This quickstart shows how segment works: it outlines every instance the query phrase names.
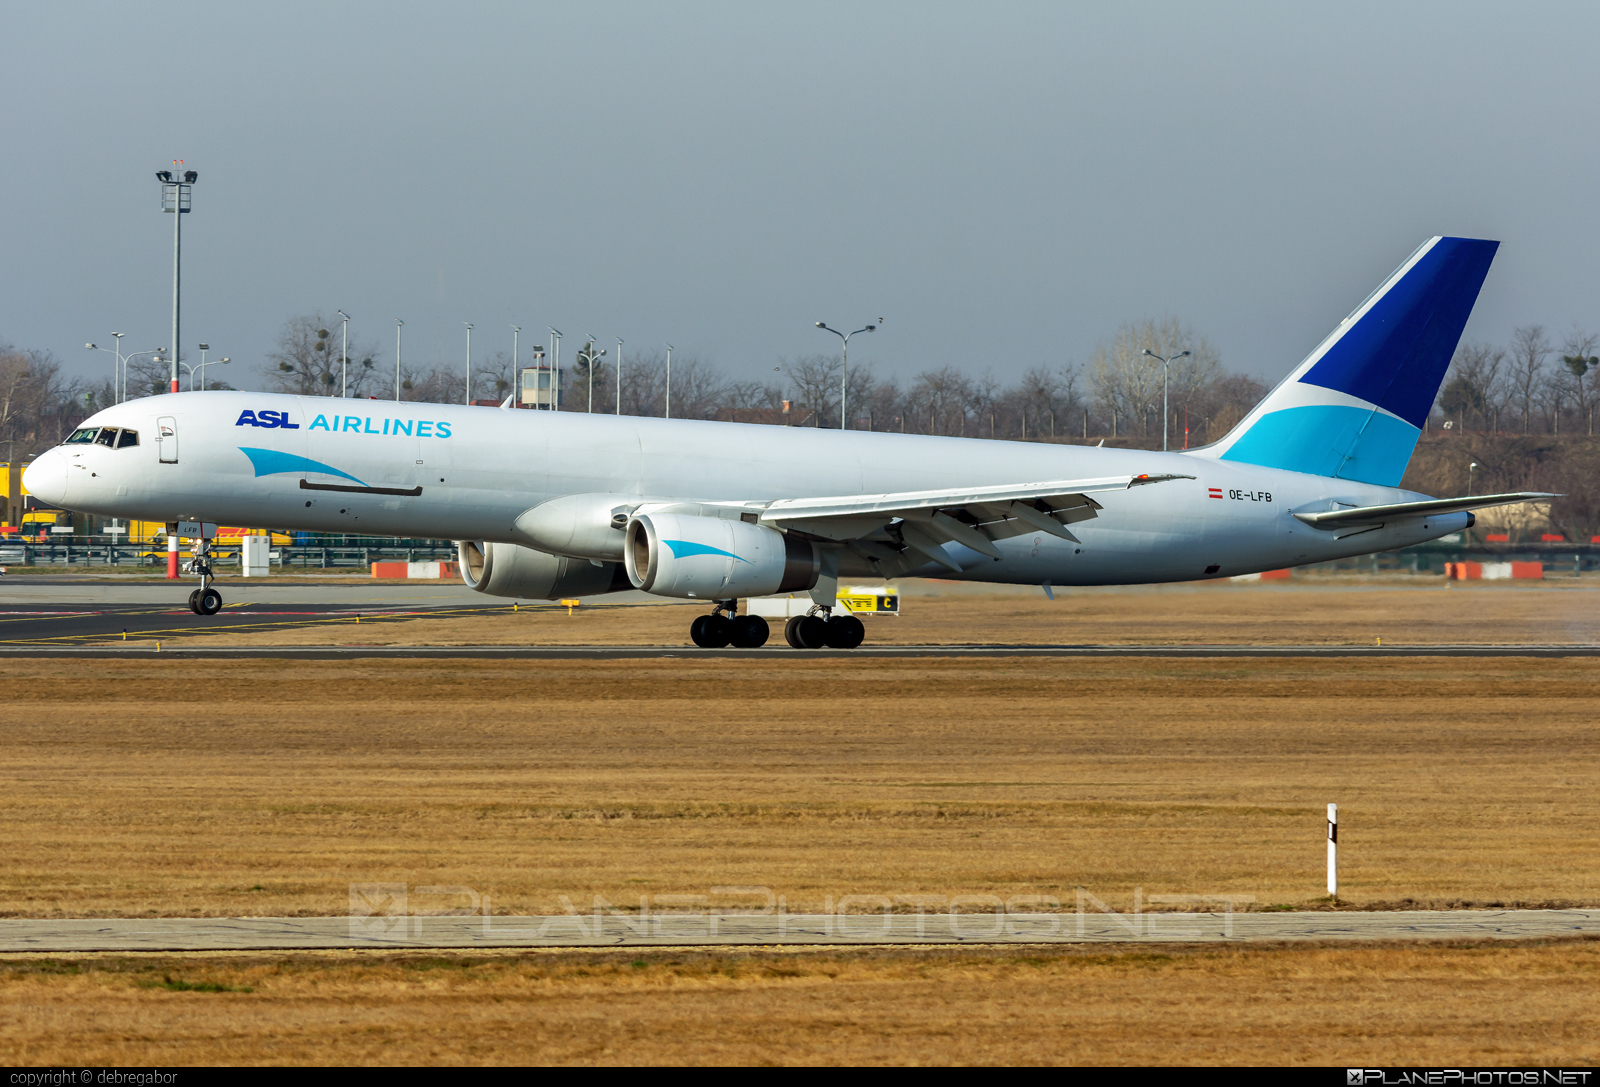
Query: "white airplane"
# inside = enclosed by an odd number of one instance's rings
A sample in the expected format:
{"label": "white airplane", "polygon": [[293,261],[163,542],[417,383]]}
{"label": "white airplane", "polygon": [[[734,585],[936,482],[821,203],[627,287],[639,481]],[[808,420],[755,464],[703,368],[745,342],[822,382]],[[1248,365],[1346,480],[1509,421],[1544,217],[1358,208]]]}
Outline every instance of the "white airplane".
{"label": "white airplane", "polygon": [[[557,599],[632,589],[711,605],[689,631],[698,646],[760,646],[770,634],[764,618],[736,615],[738,597],[807,592],[814,607],[784,628],[794,648],[853,648],[863,640],[863,623],[836,609],[838,578],[925,576],[1050,587],[1189,581],[1320,562],[1425,542],[1471,526],[1473,509],[1555,496],[1529,492],[1436,499],[1397,488],[1499,243],[1437,236],[1420,247],[1220,442],[1190,451],[1164,452],[898,434],[218,391],[157,395],[104,409],[25,469],[26,488],[45,502],[87,513],[153,521],[273,525],[284,529],[456,539],[462,577],[471,588],[498,597]],[[198,535],[188,569],[201,578],[189,604],[200,615],[220,610],[203,529],[188,525],[181,534]]]}

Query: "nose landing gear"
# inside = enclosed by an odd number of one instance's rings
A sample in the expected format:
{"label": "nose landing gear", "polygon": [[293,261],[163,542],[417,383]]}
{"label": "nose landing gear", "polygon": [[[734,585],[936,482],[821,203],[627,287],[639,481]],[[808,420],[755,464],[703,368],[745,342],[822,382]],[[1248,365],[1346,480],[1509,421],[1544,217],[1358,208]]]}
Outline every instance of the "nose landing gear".
{"label": "nose landing gear", "polygon": [[766,643],[770,632],[766,620],[760,616],[748,615],[740,616],[736,614],[737,600],[715,601],[713,613],[696,617],[691,625],[690,636],[695,645],[704,648],[722,648],[731,645],[737,648],[758,648]]}
{"label": "nose landing gear", "polygon": [[196,574],[200,577],[200,587],[191,592],[188,603],[194,614],[207,616],[216,614],[221,610],[223,603],[220,593],[209,585],[214,576],[210,553],[211,542],[216,530],[215,525],[190,522],[169,525],[169,532],[190,535],[194,541],[191,548],[191,558],[184,568],[185,572]]}

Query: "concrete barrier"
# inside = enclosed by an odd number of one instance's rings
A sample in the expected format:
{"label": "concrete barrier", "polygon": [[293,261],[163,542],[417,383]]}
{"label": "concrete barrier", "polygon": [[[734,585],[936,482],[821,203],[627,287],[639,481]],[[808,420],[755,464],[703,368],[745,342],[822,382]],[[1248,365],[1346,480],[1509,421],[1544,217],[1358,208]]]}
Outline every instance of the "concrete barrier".
{"label": "concrete barrier", "polygon": [[1458,580],[1543,579],[1543,564],[1539,562],[1506,562],[1484,563],[1463,561],[1444,564],[1447,579]]}
{"label": "concrete barrier", "polygon": [[429,561],[427,562],[375,562],[371,564],[372,577],[379,578],[453,579],[459,576],[457,563],[449,561]]}

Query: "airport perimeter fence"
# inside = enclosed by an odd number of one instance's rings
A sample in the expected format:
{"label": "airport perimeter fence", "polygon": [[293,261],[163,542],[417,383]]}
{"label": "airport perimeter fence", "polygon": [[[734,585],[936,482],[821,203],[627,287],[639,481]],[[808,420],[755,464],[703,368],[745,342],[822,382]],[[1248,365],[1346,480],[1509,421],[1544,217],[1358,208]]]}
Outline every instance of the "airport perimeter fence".
{"label": "airport perimeter fence", "polygon": [[[289,572],[298,569],[357,569],[368,572],[373,562],[418,562],[455,560],[454,544],[446,540],[340,537],[275,546],[270,549],[270,566]],[[20,541],[0,543],[0,565],[67,567],[166,567],[168,553],[163,542],[130,543],[113,536],[76,535],[39,542]],[[240,566],[242,548],[227,543],[212,545],[212,564],[222,568]],[[186,562],[190,553],[186,546],[180,552]]]}
{"label": "airport perimeter fence", "polygon": [[[1432,543],[1404,549],[1297,567],[1309,574],[1406,574],[1444,576],[1446,562],[1477,561],[1542,563],[1545,577],[1575,577],[1600,569],[1600,544],[1548,543]],[[283,571],[344,569],[369,571],[373,562],[421,562],[454,560],[456,556],[452,541],[296,533],[295,542],[270,548],[270,565]],[[163,540],[139,543],[111,535],[62,535],[42,541],[11,539],[0,542],[0,565],[64,567],[165,567],[167,552]],[[213,545],[213,563],[222,568],[239,566],[242,550],[234,543]],[[187,562],[188,548],[181,550]]]}

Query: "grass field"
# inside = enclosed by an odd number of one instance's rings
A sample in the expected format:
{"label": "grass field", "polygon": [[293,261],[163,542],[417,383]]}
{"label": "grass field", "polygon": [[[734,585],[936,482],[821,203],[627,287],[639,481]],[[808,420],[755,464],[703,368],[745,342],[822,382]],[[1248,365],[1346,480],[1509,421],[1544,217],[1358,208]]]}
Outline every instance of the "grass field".
{"label": "grass field", "polygon": [[[1376,644],[1600,643],[1600,584],[1569,581],[1543,583],[1447,583],[1438,578],[1425,586],[1341,578],[1286,586],[1219,582],[1113,590],[1058,590],[1053,602],[1037,588],[999,592],[984,586],[919,581],[907,583],[901,616],[867,618],[867,645],[1034,644]],[[704,603],[610,606],[600,605],[569,609],[543,605],[443,617],[374,622],[370,614],[358,625],[352,616],[296,628],[271,619],[256,629],[205,636],[218,645],[331,644],[412,645],[617,644],[687,645],[690,620],[709,609]],[[227,587],[227,599],[249,599],[250,586]],[[783,645],[781,624],[773,623],[771,644]]]}
{"label": "grass field", "polygon": [[8,662],[0,826],[8,853],[0,878],[0,913],[25,916],[338,914],[347,908],[350,881],[473,886],[502,913],[559,911],[559,897],[635,902],[639,894],[697,894],[717,885],[767,885],[801,911],[843,894],[1050,894],[1071,905],[1077,886],[1125,908],[1135,892],[1250,894],[1262,904],[1315,905],[1323,894],[1324,804],[1340,803],[1345,903],[1593,903],[1600,899],[1600,840],[1590,831],[1600,770],[1594,724],[1600,661],[1589,659],[940,660],[684,659],[638,661],[183,661]]}
{"label": "grass field", "polygon": [[[1121,909],[1135,894],[1252,894],[1258,907],[1323,908],[1323,805],[1341,804],[1342,907],[1596,904],[1600,899],[1600,840],[1591,832],[1600,768],[1595,695],[1600,661],[1588,659],[943,659],[682,657],[638,661],[244,660],[7,661],[2,700],[0,914],[12,916],[202,916],[342,914],[352,881],[472,886],[500,913],[547,912],[600,895],[616,905],[731,886],[768,886],[799,911],[844,894],[1055,896],[1070,910],[1078,887]],[[1595,1061],[1597,943],[1493,945],[726,951],[432,955],[412,953],[0,957],[0,1055],[10,1063],[626,1063],[1583,1064]],[[964,593],[909,599],[904,619],[870,621],[877,636],[929,641],[1594,641],[1589,592],[1548,588],[1320,591],[1221,587],[1042,599]],[[358,640],[676,641],[694,609],[670,606],[363,624]],[[353,626],[226,637],[355,642]]]}
{"label": "grass field", "polygon": [[1390,1066],[1588,1066],[1600,1059],[1599,942],[1319,948],[963,949],[585,953],[86,956],[0,960],[0,1053],[12,1065],[337,1064],[1168,1064]]}

